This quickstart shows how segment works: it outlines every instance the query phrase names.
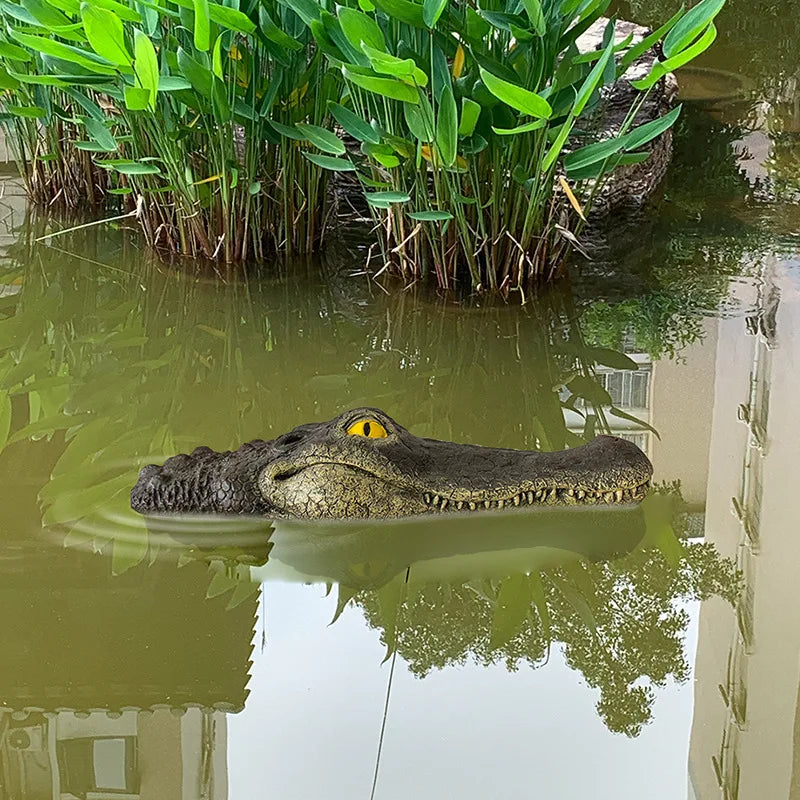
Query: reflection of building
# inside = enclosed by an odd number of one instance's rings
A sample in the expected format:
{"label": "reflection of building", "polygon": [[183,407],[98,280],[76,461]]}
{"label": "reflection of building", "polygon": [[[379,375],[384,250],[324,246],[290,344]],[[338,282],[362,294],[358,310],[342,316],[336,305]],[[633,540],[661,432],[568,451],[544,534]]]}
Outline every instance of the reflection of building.
{"label": "reflection of building", "polygon": [[226,717],[224,712],[195,709],[177,713],[170,709],[114,713],[100,712],[77,714],[71,712],[39,713],[0,712],[0,785],[7,800],[70,800],[81,798],[88,800],[181,800],[190,798],[220,800],[227,798]]}
{"label": "reflection of building", "polygon": [[[796,405],[800,387],[796,346],[800,339],[800,285],[788,269],[776,267],[766,277],[759,316],[747,320],[722,320],[717,352],[706,533],[724,555],[736,557],[743,573],[744,591],[735,612],[718,599],[707,601],[701,611],[696,671],[695,710],[689,762],[690,784],[697,800],[754,800],[764,798],[800,799],[800,616],[796,599],[797,565],[800,561],[794,481],[800,456],[796,425]],[[775,315],[778,293],[782,300]]]}
{"label": "reflection of building", "polygon": [[[647,354],[635,352],[635,343],[625,342],[627,354],[637,365],[637,370],[618,370],[602,367],[596,370],[597,379],[610,396],[614,406],[628,415],[646,423],[658,431],[660,438],[631,420],[607,412],[607,419],[613,433],[635,442],[653,460],[655,482],[671,482],[680,479],[682,495],[693,511],[702,512],[705,504],[714,387],[713,383],[718,321],[710,318],[704,322],[702,339],[683,349],[678,360],[666,358],[654,361]],[[570,428],[578,432],[583,430],[584,419],[576,412],[567,412],[567,421]]]}
{"label": "reflection of building", "polygon": [[206,598],[209,577],[205,563],[191,563],[179,569],[162,561],[112,578],[107,559],[36,543],[0,561],[0,603],[3,646],[0,650],[0,797],[9,800],[222,800],[227,797],[227,713],[240,710],[245,702],[257,596],[228,610],[226,597]]}

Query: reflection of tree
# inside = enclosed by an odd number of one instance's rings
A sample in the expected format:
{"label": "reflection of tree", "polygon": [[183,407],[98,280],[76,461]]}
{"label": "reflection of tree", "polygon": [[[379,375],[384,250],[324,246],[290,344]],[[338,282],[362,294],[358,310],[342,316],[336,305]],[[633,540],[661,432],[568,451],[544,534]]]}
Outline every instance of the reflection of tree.
{"label": "reflection of tree", "polygon": [[578,292],[597,299],[587,308],[582,321],[587,341],[618,349],[624,341],[634,339],[637,349],[656,358],[675,355],[702,335],[702,312],[717,308],[727,294],[729,277],[745,273],[756,274],[760,257],[776,248],[776,238],[760,221],[764,209],[753,201],[754,190],[740,164],[733,143],[743,135],[740,127],[722,122],[700,109],[685,107],[675,131],[673,160],[663,186],[664,200],[657,209],[626,224],[611,219],[608,229],[596,231],[598,243],[593,262],[579,265]]}
{"label": "reflection of tree", "polygon": [[393,607],[379,591],[362,591],[354,595],[371,626],[382,630],[382,641],[406,660],[412,673],[422,678],[432,670],[472,661],[480,665],[503,664],[510,670],[538,666],[547,660],[551,647],[561,645],[567,663],[582,674],[588,684],[601,690],[597,710],[610,729],[634,737],[650,719],[655,686],[663,686],[668,679],[684,682],[690,673],[682,642],[689,619],[684,603],[718,594],[733,603],[740,585],[733,563],[722,559],[709,543],[691,543],[676,539],[660,498],[647,500],[647,534],[642,546],[618,560],[594,563],[582,558],[554,567],[481,582],[408,584],[406,597]]}

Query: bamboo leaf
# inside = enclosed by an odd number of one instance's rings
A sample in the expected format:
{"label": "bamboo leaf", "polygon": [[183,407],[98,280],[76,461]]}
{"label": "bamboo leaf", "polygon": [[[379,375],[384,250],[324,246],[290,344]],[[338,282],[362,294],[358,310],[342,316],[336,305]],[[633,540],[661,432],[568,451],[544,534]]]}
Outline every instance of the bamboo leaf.
{"label": "bamboo leaf", "polygon": [[445,166],[451,167],[455,162],[457,152],[458,130],[457,107],[452,88],[448,85],[444,90],[441,97],[437,121],[436,141]]}
{"label": "bamboo leaf", "polygon": [[365,193],[365,198],[370,205],[381,208],[385,208],[393,204],[401,204],[410,201],[410,197],[407,193],[396,191],[386,191],[380,192]]}
{"label": "bamboo leaf", "polygon": [[407,212],[407,216],[416,221],[444,221],[453,219],[453,214],[447,211],[428,210],[430,211]]}
{"label": "bamboo leaf", "polygon": [[319,126],[302,123],[297,123],[296,127],[304,136],[305,140],[309,141],[324,152],[335,155],[343,155],[346,151],[344,144],[335,134]]}
{"label": "bamboo leaf", "polygon": [[362,142],[367,142],[375,144],[379,144],[381,140],[380,136],[377,132],[371,125],[349,109],[332,101],[328,101],[328,108],[331,114],[341,127],[350,135]]}
{"label": "bamboo leaf", "polygon": [[665,23],[627,51],[621,60],[620,65],[620,70],[622,73],[642,55],[649,50],[667,34],[683,16],[685,6],[681,6],[681,8]]}
{"label": "bamboo leaf", "polygon": [[103,58],[115,65],[129,67],[132,63],[132,59],[126,47],[122,22],[113,11],[83,2],[81,6],[81,16],[89,43],[94,51]]}
{"label": "bamboo leaf", "polygon": [[229,30],[248,35],[254,34],[256,26],[248,16],[237,9],[215,3],[209,2],[208,7],[209,17],[212,22],[216,23]]}
{"label": "bamboo leaf", "polygon": [[148,94],[147,107],[155,111],[157,93],[159,88],[159,71],[158,62],[155,50],[150,38],[136,28],[134,36],[134,68],[137,79],[140,85]]}
{"label": "bamboo leaf", "polygon": [[424,0],[423,5],[423,21],[428,28],[434,28],[442,14],[447,4],[447,0]]}
{"label": "bamboo leaf", "polygon": [[725,0],[702,0],[681,18],[669,32],[663,42],[663,50],[664,58],[668,59],[681,52],[706,30],[708,26],[724,6]]}
{"label": "bamboo leaf", "polygon": [[195,48],[201,52],[205,52],[209,50],[211,41],[210,26],[209,5],[208,0],[193,0],[194,20],[193,39]]}
{"label": "bamboo leaf", "polygon": [[523,0],[523,4],[527,15],[536,32],[540,37],[544,37],[546,32],[546,25],[542,6],[540,0]]}
{"label": "bamboo leaf", "polygon": [[348,159],[339,158],[306,152],[303,152],[304,157],[316,165],[328,170],[337,171],[355,171],[355,165]]}
{"label": "bamboo leaf", "polygon": [[480,71],[481,79],[488,90],[496,97],[503,102],[522,113],[539,118],[549,118],[552,113],[552,109],[547,101],[539,95],[521,87],[499,78],[481,67]]}
{"label": "bamboo leaf", "polygon": [[575,99],[571,113],[575,117],[580,116],[590,98],[599,87],[603,80],[603,75],[607,65],[614,52],[614,47],[613,28],[610,40],[603,53],[584,81]]}
{"label": "bamboo leaf", "polygon": [[353,71],[348,65],[342,65],[342,72],[345,78],[357,86],[384,97],[414,104],[419,104],[419,94],[417,89],[397,79],[361,74]]}
{"label": "bamboo leaf", "polygon": [[343,33],[352,46],[359,52],[362,48],[362,43],[382,53],[386,53],[386,45],[383,33],[375,20],[362,12],[346,7],[340,7],[338,14],[338,19]]}
{"label": "bamboo leaf", "polygon": [[106,151],[110,152],[117,149],[117,142],[106,125],[96,119],[90,118],[82,118],[81,121],[92,139]]}
{"label": "bamboo leaf", "polygon": [[471,136],[474,131],[481,112],[481,106],[477,103],[469,98],[463,96],[462,101],[461,118],[458,130],[458,135],[467,137]]}

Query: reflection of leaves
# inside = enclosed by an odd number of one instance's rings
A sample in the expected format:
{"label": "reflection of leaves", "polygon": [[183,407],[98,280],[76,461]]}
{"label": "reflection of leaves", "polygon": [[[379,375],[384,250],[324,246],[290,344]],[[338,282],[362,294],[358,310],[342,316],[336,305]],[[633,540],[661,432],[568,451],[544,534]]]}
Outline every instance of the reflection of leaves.
{"label": "reflection of leaves", "polygon": [[9,437],[12,415],[12,407],[11,400],[7,391],[0,391],[0,451],[6,444]]}
{"label": "reflection of leaves", "polygon": [[[485,665],[503,663],[512,671],[523,665],[536,668],[547,660],[552,642],[561,644],[567,663],[601,692],[597,710],[610,729],[635,737],[650,718],[655,686],[662,686],[670,676],[678,682],[688,679],[689,669],[683,642],[689,619],[679,600],[702,599],[717,594],[734,603],[740,583],[733,563],[720,557],[711,544],[677,542],[670,521],[676,510],[673,497],[664,495],[645,500],[647,530],[643,543],[627,556],[608,562],[568,561],[532,574],[512,574],[495,583],[415,584],[397,611],[392,604],[381,604],[375,591],[361,591],[354,595],[370,625],[381,630],[383,644],[393,642],[413,674],[423,677],[433,670],[470,661]],[[340,586],[340,602],[353,596],[353,590]],[[398,614],[402,624],[394,627]]]}
{"label": "reflection of leaves", "polygon": [[531,593],[528,576],[520,574],[516,574],[508,577],[501,582],[494,610],[489,641],[489,648],[494,650],[505,646],[519,630],[530,612],[531,598]]}
{"label": "reflection of leaves", "polygon": [[579,375],[572,378],[567,385],[568,390],[574,395],[582,398],[597,406],[608,406],[612,405],[612,400],[609,394],[600,384],[597,380],[583,375]]}

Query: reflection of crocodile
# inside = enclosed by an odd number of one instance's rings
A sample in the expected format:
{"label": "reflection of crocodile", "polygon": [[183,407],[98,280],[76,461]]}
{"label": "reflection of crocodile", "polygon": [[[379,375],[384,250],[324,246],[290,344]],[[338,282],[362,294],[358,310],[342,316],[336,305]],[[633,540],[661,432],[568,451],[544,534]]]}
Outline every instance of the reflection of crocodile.
{"label": "reflection of crocodile", "polygon": [[645,496],[652,473],[650,461],[632,442],[602,435],[586,445],[566,451],[543,452],[481,447],[415,437],[378,409],[360,408],[345,413],[328,422],[304,424],[270,442],[253,441],[232,452],[219,453],[200,447],[190,455],[176,455],[160,466],[145,466],[131,495],[132,508],[140,512],[202,512],[263,514],[276,517],[329,518],[397,517],[406,515],[536,505],[569,505],[636,503]]}

